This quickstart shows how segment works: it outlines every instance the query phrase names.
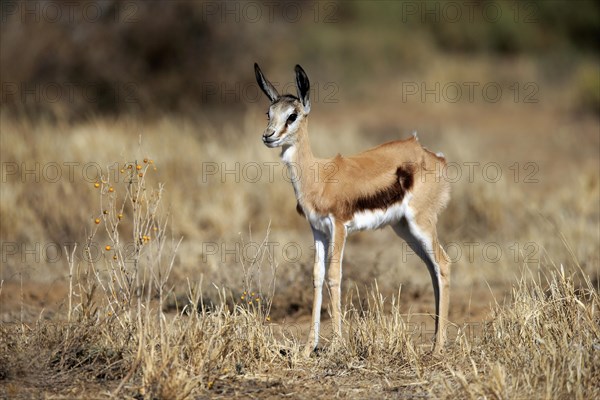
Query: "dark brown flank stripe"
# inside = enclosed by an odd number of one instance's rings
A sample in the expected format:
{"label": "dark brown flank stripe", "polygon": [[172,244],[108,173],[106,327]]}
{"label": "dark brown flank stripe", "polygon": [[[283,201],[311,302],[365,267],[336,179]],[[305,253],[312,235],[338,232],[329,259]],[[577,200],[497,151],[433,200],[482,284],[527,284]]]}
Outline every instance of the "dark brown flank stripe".
{"label": "dark brown flank stripe", "polygon": [[[358,198],[354,203],[348,204],[343,212],[343,217],[350,218],[357,212],[367,210],[386,209],[392,205],[401,202],[405,195],[412,187],[414,183],[414,173],[412,167],[397,167],[396,174],[397,178],[395,182],[387,188],[383,189],[372,195]],[[299,215],[305,216],[302,207],[298,201],[296,208]]]}
{"label": "dark brown flank stripe", "polygon": [[397,180],[390,186],[384,189],[380,190],[374,194],[357,199],[354,203],[349,205],[349,210],[351,215],[364,210],[386,209],[393,204],[401,202],[407,192],[412,188],[414,181],[413,172],[410,167],[398,167],[396,171]]}

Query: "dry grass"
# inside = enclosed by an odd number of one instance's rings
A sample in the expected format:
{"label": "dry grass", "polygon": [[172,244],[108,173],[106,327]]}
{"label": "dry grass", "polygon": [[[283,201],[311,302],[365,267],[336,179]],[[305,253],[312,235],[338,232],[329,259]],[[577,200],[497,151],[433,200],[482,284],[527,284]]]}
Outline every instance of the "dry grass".
{"label": "dry grass", "polygon": [[[310,359],[302,359],[300,349],[301,340],[284,324],[270,324],[262,306],[243,302],[233,305],[225,290],[220,291],[220,300],[209,307],[202,303],[202,284],[189,285],[187,299],[176,312],[164,313],[163,281],[169,276],[154,273],[153,258],[140,257],[137,271],[142,289],[136,295],[106,289],[121,279],[122,271],[108,267],[103,277],[91,263],[85,266],[72,292],[74,300],[69,321],[39,320],[32,324],[2,324],[2,394],[11,398],[34,396],[36,390],[62,397],[116,396],[122,398],[172,399],[214,396],[225,398],[244,396],[276,397],[283,395],[305,397],[318,385],[319,396],[345,395],[354,399],[372,395],[381,398],[414,397],[454,398],[594,398],[600,395],[600,335],[598,309],[600,302],[597,288],[583,274],[567,274],[562,267],[549,266],[546,274],[530,279],[531,270],[525,268],[507,304],[495,304],[492,316],[475,336],[472,331],[460,329],[446,351],[444,359],[431,359],[426,346],[421,345],[420,332],[411,328],[410,316],[401,314],[397,297],[387,301],[375,285],[358,308],[349,305],[345,311],[346,341],[326,345],[322,351]],[[97,286],[104,288],[96,296],[92,294]],[[257,298],[271,299],[259,292]]]}

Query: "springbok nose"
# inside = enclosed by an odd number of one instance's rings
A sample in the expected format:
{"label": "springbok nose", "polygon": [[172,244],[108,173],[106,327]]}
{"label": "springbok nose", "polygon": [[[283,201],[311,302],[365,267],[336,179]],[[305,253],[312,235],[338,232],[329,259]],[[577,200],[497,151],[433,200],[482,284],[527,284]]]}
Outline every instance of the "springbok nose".
{"label": "springbok nose", "polygon": [[265,131],[263,134],[263,138],[265,139],[270,137],[274,135],[275,131],[273,130],[274,131],[268,130],[270,131]]}

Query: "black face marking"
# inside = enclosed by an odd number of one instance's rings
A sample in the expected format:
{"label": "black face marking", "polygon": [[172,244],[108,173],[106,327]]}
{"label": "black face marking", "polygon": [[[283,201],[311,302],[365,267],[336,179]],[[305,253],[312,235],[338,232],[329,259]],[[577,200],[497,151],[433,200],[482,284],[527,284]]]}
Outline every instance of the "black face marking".
{"label": "black face marking", "polygon": [[407,192],[412,188],[414,181],[414,175],[411,167],[405,167],[399,166],[396,171],[396,181],[388,187],[380,190],[373,194],[359,198],[349,207],[351,215],[357,212],[366,210],[385,209],[396,203],[401,202]]}

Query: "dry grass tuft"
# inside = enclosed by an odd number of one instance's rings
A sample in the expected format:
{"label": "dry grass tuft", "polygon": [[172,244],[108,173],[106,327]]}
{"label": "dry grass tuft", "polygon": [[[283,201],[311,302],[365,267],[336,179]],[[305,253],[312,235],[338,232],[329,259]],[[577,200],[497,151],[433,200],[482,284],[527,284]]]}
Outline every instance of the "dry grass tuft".
{"label": "dry grass tuft", "polygon": [[[597,287],[584,274],[566,273],[562,264],[559,269],[552,267],[548,276],[540,275],[536,278],[528,276],[532,271],[525,270],[512,291],[511,301],[507,304],[495,304],[491,321],[485,325],[481,336],[473,341],[461,338],[459,355],[465,364],[472,363],[472,368],[465,371],[453,366],[448,368],[461,385],[452,390],[456,396],[475,398],[484,397],[507,398],[523,397],[536,398],[557,398],[568,397],[582,399],[598,397],[600,387],[596,381],[600,373],[600,354],[598,350],[600,335],[598,308],[600,301]],[[582,280],[583,285],[575,285],[576,280]]]}

